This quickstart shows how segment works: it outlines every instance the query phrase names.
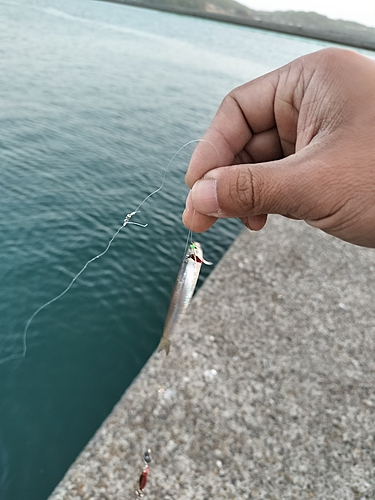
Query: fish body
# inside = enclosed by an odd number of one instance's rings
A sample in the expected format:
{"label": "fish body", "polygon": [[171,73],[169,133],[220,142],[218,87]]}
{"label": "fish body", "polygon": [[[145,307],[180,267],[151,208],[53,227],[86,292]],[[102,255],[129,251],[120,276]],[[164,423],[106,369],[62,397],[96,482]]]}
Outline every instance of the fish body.
{"label": "fish body", "polygon": [[173,333],[181,318],[186,311],[191,300],[197,283],[202,263],[211,264],[203,259],[203,252],[201,246],[198,242],[193,242],[190,246],[181,266],[172,293],[169,309],[167,314],[162,337],[157,351],[164,350],[168,355],[170,348],[170,343],[169,336]]}

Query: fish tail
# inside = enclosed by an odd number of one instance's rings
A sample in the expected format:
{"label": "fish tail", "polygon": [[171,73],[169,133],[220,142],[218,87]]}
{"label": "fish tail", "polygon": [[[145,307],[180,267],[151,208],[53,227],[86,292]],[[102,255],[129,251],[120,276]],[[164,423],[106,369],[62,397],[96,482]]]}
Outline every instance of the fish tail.
{"label": "fish tail", "polygon": [[159,352],[163,350],[165,350],[167,356],[169,354],[170,348],[170,341],[168,337],[164,335],[163,335],[161,339],[157,350]]}

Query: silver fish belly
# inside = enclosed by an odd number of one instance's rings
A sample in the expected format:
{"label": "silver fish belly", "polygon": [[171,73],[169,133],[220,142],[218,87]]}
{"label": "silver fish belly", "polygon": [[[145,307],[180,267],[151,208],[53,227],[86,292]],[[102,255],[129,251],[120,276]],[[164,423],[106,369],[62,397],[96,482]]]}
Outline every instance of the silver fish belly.
{"label": "silver fish belly", "polygon": [[164,349],[167,355],[170,349],[170,342],[169,338],[176,328],[181,318],[186,311],[191,300],[197,283],[203,261],[208,264],[203,258],[203,252],[201,246],[198,242],[192,242],[184,259],[176,280],[172,293],[170,304],[165,323],[162,337],[158,348],[158,352]]}

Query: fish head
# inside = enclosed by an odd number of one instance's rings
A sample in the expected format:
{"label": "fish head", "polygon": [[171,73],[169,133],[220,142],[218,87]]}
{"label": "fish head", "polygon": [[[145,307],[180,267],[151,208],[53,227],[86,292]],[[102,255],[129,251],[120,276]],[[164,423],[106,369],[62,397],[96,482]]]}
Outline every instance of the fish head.
{"label": "fish head", "polygon": [[203,262],[203,251],[201,246],[199,242],[191,242],[189,250],[189,254],[190,256],[194,256],[193,259],[198,261]]}

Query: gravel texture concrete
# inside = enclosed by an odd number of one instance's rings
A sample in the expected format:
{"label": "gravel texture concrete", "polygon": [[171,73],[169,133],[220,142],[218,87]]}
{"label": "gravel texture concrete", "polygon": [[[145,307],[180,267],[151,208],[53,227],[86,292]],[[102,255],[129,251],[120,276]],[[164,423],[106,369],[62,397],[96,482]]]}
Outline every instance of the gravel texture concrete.
{"label": "gravel texture concrete", "polygon": [[243,232],[217,266],[195,297],[173,341],[169,357],[161,353],[154,355],[53,493],[49,500],[114,500],[135,499],[134,493],[143,464],[142,456],[146,448],[151,448],[153,459],[144,498],[149,500],[270,499],[375,499],[375,250],[355,247],[320,233],[301,222],[286,220],[275,216],[267,223],[267,227],[259,233]]}

